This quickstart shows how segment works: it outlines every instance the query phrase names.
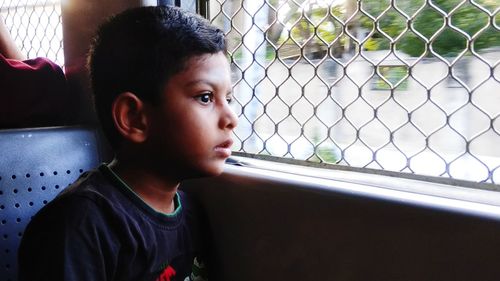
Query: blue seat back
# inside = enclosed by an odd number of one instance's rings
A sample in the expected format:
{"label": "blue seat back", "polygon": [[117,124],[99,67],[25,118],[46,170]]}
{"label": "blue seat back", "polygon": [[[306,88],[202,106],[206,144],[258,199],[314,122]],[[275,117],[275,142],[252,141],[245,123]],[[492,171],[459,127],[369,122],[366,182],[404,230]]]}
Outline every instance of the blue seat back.
{"label": "blue seat back", "polygon": [[10,130],[0,130],[0,281],[17,280],[17,251],[24,229],[34,214],[61,191],[78,178],[81,173],[94,167],[101,162],[98,134],[93,129],[78,127],[56,127],[52,128],[45,128]]}

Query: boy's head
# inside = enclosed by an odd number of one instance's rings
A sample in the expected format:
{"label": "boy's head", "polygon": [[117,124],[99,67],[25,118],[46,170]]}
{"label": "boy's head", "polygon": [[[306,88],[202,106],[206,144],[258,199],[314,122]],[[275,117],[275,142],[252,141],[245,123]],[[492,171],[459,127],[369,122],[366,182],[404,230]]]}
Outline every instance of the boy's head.
{"label": "boy's head", "polygon": [[[214,145],[211,149],[217,153],[212,160],[219,162],[227,157],[231,131],[236,125],[236,117],[227,104],[231,91],[229,67],[225,54],[226,47],[223,32],[201,17],[174,7],[142,7],[128,10],[111,18],[99,28],[89,55],[89,69],[96,110],[105,134],[116,151],[123,150],[123,145],[128,145],[125,153],[132,153],[135,147],[151,162],[152,166],[171,164],[157,162],[174,161],[179,170],[175,173],[179,175],[206,160],[207,151],[200,151],[199,146]],[[200,171],[200,174],[217,174],[221,168],[209,171]],[[204,143],[203,138],[208,138],[208,144]]]}

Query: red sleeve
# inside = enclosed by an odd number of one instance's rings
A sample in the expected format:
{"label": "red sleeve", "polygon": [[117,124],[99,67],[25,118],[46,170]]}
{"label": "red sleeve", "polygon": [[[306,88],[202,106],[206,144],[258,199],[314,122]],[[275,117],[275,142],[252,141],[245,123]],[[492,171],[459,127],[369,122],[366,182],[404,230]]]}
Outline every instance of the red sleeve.
{"label": "red sleeve", "polygon": [[37,127],[66,125],[70,114],[70,110],[66,78],[61,68],[56,64],[45,58],[39,58],[22,61],[17,60],[7,59],[0,54],[0,94],[2,101],[0,104],[0,129],[10,128]]}

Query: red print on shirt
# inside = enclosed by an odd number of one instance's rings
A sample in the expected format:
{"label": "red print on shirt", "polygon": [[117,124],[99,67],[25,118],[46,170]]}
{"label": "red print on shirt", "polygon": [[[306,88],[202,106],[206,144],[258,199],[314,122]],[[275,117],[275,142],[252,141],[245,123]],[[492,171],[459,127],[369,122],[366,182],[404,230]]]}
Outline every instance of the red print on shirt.
{"label": "red print on shirt", "polygon": [[171,281],[171,279],[174,275],[175,277],[176,271],[170,266],[169,266],[164,269],[164,270],[159,276],[156,280],[157,281]]}

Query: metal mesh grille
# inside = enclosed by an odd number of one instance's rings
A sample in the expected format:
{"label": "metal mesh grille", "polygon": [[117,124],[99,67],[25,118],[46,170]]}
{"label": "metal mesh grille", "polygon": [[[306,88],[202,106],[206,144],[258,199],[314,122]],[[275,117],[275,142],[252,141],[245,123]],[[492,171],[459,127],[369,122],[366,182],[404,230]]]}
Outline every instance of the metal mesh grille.
{"label": "metal mesh grille", "polygon": [[0,12],[9,30],[17,45],[28,58],[42,57],[46,57],[62,66],[64,62],[62,35],[61,15],[60,0],[0,0]]}
{"label": "metal mesh grille", "polygon": [[[227,33],[235,87],[235,109],[240,116],[240,125],[235,133],[237,141],[234,149],[240,151],[332,163],[496,183],[500,182],[500,86],[500,16],[498,0],[467,1],[383,0],[342,1],[300,0],[215,0],[210,2],[211,20]],[[61,16],[59,1],[42,0],[4,1],[0,2],[0,11],[16,42],[28,57],[45,56],[63,65]]]}
{"label": "metal mesh grille", "polygon": [[262,154],[306,160],[454,178],[493,183],[500,183],[500,17],[498,0],[469,1],[447,0],[348,0],[344,1],[298,0],[218,0],[210,2],[210,19],[227,34],[234,83],[235,100],[234,107],[241,119],[235,134],[237,141],[233,149],[252,154]]}

